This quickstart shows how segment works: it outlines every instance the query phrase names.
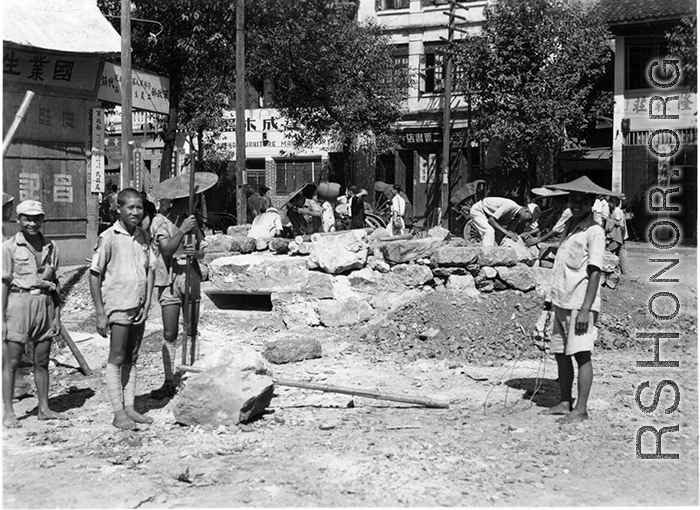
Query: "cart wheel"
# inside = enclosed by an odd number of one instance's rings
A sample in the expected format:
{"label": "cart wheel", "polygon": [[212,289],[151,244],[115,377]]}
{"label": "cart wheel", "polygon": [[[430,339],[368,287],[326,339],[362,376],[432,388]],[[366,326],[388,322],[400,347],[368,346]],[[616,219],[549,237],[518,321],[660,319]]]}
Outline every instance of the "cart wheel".
{"label": "cart wheel", "polygon": [[386,228],[386,223],[379,217],[368,213],[365,217],[364,223],[366,228]]}
{"label": "cart wheel", "polygon": [[481,236],[474,223],[471,217],[466,223],[463,230],[463,238],[471,244],[479,244],[481,241]]}

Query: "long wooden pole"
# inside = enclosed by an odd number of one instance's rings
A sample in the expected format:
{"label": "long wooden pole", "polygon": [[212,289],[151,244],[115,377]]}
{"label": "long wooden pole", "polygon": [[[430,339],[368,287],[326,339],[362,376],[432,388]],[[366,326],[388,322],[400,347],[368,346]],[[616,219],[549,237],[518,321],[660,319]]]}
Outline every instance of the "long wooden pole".
{"label": "long wooden pole", "polygon": [[[448,51],[443,54],[446,61],[444,81],[443,135],[442,154],[440,180],[436,185],[441,185],[440,215],[437,221],[438,225],[448,226],[447,222],[443,221],[443,217],[449,219],[449,202],[450,174],[451,118],[452,80],[452,64],[451,47],[448,47]],[[448,46],[452,43],[454,34],[455,12],[455,5],[454,1],[450,1],[448,33]]]}
{"label": "long wooden pole", "polygon": [[92,376],[92,371],[88,364],[67,330],[61,322],[61,329],[60,334],[61,336],[68,346],[75,358],[78,362],[82,372],[86,376]]}
{"label": "long wooden pole", "polygon": [[3,140],[3,156],[5,155],[10,146],[15,133],[23,120],[26,113],[35,94],[31,91],[27,91],[18,111],[16,113],[12,123]]}
{"label": "long wooden pole", "polygon": [[239,225],[245,224],[247,220],[247,206],[246,189],[247,179],[245,141],[245,103],[246,99],[245,72],[245,17],[244,13],[245,7],[245,0],[236,0],[236,159],[237,209],[237,219]]}
{"label": "long wooden pole", "polygon": [[131,76],[132,72],[131,59],[131,0],[121,0],[121,112],[122,116],[121,123],[121,153],[122,159],[121,188],[129,187],[133,187],[134,183],[133,171],[131,157],[132,127],[132,82]]}
{"label": "long wooden pole", "polygon": [[[273,378],[273,383],[277,385],[307,389],[333,393],[345,394],[375,399],[422,405],[431,408],[449,408],[449,403],[433,399],[421,397],[415,397],[383,393],[364,389],[322,384],[279,378]],[[182,372],[188,372],[199,373],[205,371],[199,367],[185,366],[179,366],[178,370]]]}
{"label": "long wooden pole", "polygon": [[[186,259],[185,292],[183,307],[183,322],[182,359],[183,364],[194,363],[194,355],[196,346],[194,326],[192,328],[193,320],[193,309],[190,290],[191,282],[192,258],[188,255]],[[190,166],[188,216],[194,215],[195,193],[196,195],[195,182],[195,152],[193,138],[190,136]],[[197,239],[190,233],[186,235],[185,245],[190,244]],[[192,343],[188,350],[188,335],[192,334]],[[189,350],[190,356],[187,355]]]}

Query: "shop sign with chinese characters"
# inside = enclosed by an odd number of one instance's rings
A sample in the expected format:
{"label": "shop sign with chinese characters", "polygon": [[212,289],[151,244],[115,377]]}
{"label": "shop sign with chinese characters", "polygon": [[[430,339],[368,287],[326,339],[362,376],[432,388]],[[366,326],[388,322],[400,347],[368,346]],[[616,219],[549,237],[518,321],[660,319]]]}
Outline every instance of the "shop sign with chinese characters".
{"label": "shop sign with chinese characters", "polygon": [[[84,143],[89,125],[87,105],[85,100],[41,95],[37,93],[15,135],[15,140],[51,141],[62,142],[79,142]],[[5,91],[3,101],[3,121],[5,126],[10,124],[23,99],[23,95],[18,93]]]}
{"label": "shop sign with chinese characters", "polygon": [[[132,107],[137,110],[144,110],[162,114],[169,114],[169,79],[150,73],[132,68]],[[105,61],[105,63],[98,90],[98,99],[117,104],[121,104],[121,67]]]}
{"label": "shop sign with chinese characters", "polygon": [[92,108],[92,136],[91,159],[91,193],[100,193],[104,192],[105,180],[105,170],[104,166],[105,152],[104,109],[98,108]]}
{"label": "shop sign with chinese characters", "polygon": [[9,48],[5,47],[3,53],[3,79],[9,81],[32,85],[39,85],[85,91],[94,93],[99,72],[100,58],[96,57],[81,57],[68,54],[55,54]]}

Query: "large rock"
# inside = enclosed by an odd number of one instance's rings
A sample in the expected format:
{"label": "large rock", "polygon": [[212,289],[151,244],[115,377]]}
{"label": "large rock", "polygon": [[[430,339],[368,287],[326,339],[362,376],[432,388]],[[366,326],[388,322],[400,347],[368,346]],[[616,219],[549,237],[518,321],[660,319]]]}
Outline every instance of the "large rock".
{"label": "large rock", "polygon": [[318,313],[310,301],[297,301],[295,302],[285,302],[276,307],[280,310],[283,322],[288,329],[292,329],[301,327],[316,326],[320,325],[320,319]]}
{"label": "large rock", "polygon": [[303,337],[294,336],[275,340],[265,343],[265,348],[263,355],[270,363],[281,364],[309,359],[320,358],[322,355],[322,350],[320,342],[316,339]]}
{"label": "large rock", "polygon": [[434,253],[431,258],[431,263],[436,266],[443,267],[465,267],[471,264],[476,263],[481,249],[477,247],[459,247],[451,245],[439,247]]}
{"label": "large rock", "polygon": [[206,236],[204,241],[207,243],[205,250],[206,253],[212,253],[231,252],[233,236],[222,234],[214,234],[216,235]]}
{"label": "large rock", "polygon": [[227,232],[228,236],[247,236],[250,230],[251,226],[249,223],[244,225],[236,225],[228,227]]}
{"label": "large rock", "polygon": [[479,274],[482,278],[487,279],[492,279],[497,278],[498,274],[497,270],[492,267],[488,266],[485,266],[480,269]]}
{"label": "large rock", "polygon": [[371,269],[380,273],[388,273],[391,269],[389,265],[382,259],[378,258],[373,255],[369,255],[367,261],[367,267]]}
{"label": "large rock", "polygon": [[476,287],[474,278],[470,275],[452,275],[447,279],[446,289],[452,291],[461,293],[468,296],[474,297],[479,295],[479,292]]}
{"label": "large rock", "polygon": [[384,284],[384,279],[382,274],[375,271],[369,267],[366,267],[358,271],[354,271],[347,276],[347,279],[351,287],[360,291],[371,292],[381,289]]}
{"label": "large rock", "polygon": [[543,267],[533,267],[532,269],[535,276],[535,280],[536,284],[535,289],[538,295],[546,301],[551,301],[551,291],[553,272],[551,269]]}
{"label": "large rock", "polygon": [[524,264],[519,263],[513,267],[498,267],[497,269],[499,278],[510,287],[525,292],[535,289],[536,285],[536,279],[534,271],[531,268]]}
{"label": "large rock", "polygon": [[604,254],[603,267],[601,268],[603,272],[608,273],[612,273],[618,270],[619,264],[619,257],[611,253],[606,251]]}
{"label": "large rock", "polygon": [[331,274],[339,274],[354,269],[362,268],[366,263],[368,254],[367,233],[363,230],[358,229],[332,235],[324,235],[314,234],[312,238],[313,248],[309,258],[309,269],[318,269]]}
{"label": "large rock", "polygon": [[438,225],[428,230],[428,235],[432,238],[446,241],[450,239],[451,235],[450,231]]}
{"label": "large rock", "polygon": [[433,279],[433,273],[427,266],[416,264],[401,264],[393,267],[391,274],[394,280],[407,287],[419,287],[429,282]]}
{"label": "large rock", "polygon": [[446,244],[447,242],[431,238],[425,238],[423,239],[401,240],[385,242],[378,245],[376,249],[380,252],[383,259],[391,265],[405,263],[417,260],[423,258],[430,258],[437,249]]}
{"label": "large rock", "polygon": [[241,370],[226,363],[189,377],[184,389],[175,399],[173,410],[175,420],[179,423],[192,426],[197,425],[213,428],[223,425],[228,426],[244,423],[261,414],[270,403],[274,389],[272,377],[257,374],[252,370]]}
{"label": "large rock", "polygon": [[374,315],[374,310],[366,301],[355,298],[351,298],[343,300],[319,300],[317,307],[321,323],[328,327],[350,326],[364,322],[370,319]]}
{"label": "large rock", "polygon": [[253,253],[256,249],[256,240],[252,238],[245,236],[231,236],[231,252],[237,252],[243,254]]}
{"label": "large rock", "polygon": [[499,246],[497,247],[481,247],[478,258],[478,264],[481,266],[488,266],[492,267],[499,266],[514,266],[517,262],[517,254],[512,248]]}
{"label": "large rock", "polygon": [[536,246],[527,247],[522,239],[515,241],[509,238],[503,240],[501,245],[504,247],[512,248],[516,253],[517,262],[525,264],[532,267],[539,257],[539,248]]}
{"label": "large rock", "polygon": [[447,278],[453,275],[466,275],[470,274],[466,268],[462,267],[436,267],[432,269],[432,271],[434,276],[443,278]]}
{"label": "large rock", "polygon": [[383,239],[390,238],[391,234],[384,228],[380,227],[376,229],[368,236],[367,241],[370,243],[382,240]]}
{"label": "large rock", "polygon": [[259,375],[273,375],[268,363],[257,350],[237,344],[226,344],[201,358],[194,365],[199,368],[207,369],[223,365],[227,365],[242,371],[252,371]]}

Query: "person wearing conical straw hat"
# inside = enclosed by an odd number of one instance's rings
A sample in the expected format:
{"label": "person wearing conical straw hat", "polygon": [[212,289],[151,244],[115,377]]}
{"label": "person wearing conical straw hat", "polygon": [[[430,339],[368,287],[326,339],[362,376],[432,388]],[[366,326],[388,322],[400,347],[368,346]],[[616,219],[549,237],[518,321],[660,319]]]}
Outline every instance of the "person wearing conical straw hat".
{"label": "person wearing conical straw hat", "polygon": [[[558,421],[562,423],[579,422],[588,418],[587,404],[593,380],[591,355],[597,335],[595,323],[601,308],[600,280],[605,250],[605,231],[594,219],[593,206],[597,194],[609,195],[613,193],[598,186],[585,176],[568,183],[548,186],[548,188],[569,191],[569,205],[573,216],[567,221],[562,241],[555,258],[550,299],[553,306],[553,328],[551,348],[557,362],[560,393],[560,402],[542,413],[552,415],[564,415]],[[574,378],[573,357],[578,365],[578,395],[573,406],[572,390]]]}
{"label": "person wearing conical straw hat", "polygon": [[3,192],[3,199],[2,222],[3,220],[2,235],[3,241],[7,239],[4,233],[4,222],[9,222],[12,216],[13,208],[14,197],[8,194]]}
{"label": "person wearing conical straw hat", "polygon": [[[189,300],[194,303],[192,315],[189,322],[187,335],[192,336],[196,334],[199,316],[201,272],[198,262],[204,255],[203,235],[197,224],[196,216],[188,211],[190,190],[189,186],[190,174],[186,173],[159,183],[152,190],[152,195],[159,198],[172,200],[170,207],[154,217],[150,227],[151,237],[158,255],[155,266],[155,285],[163,319],[163,338],[162,351],[164,371],[164,383],[160,388],[151,392],[151,397],[160,400],[174,396],[176,390],[175,377],[176,342],[178,334],[180,308],[185,314],[185,301],[187,277],[187,258],[191,257]],[[216,174],[204,172],[195,172],[196,203],[200,199],[201,193],[215,185],[219,179]],[[193,234],[194,242],[188,242],[189,234]]]}

